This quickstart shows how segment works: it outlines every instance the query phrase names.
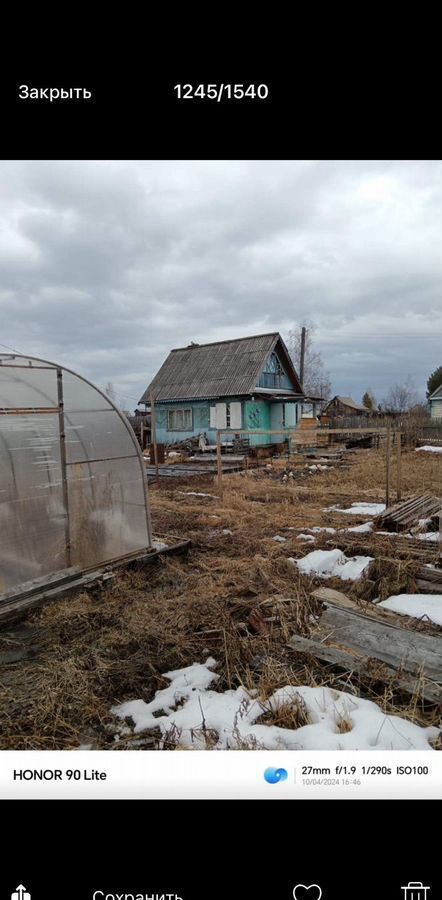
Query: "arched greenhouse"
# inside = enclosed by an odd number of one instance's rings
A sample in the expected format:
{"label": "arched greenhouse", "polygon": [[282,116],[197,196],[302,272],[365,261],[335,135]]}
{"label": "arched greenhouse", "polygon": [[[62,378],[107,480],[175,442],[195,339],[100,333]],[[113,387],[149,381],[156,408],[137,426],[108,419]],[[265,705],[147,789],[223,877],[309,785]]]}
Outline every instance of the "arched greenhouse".
{"label": "arched greenhouse", "polygon": [[0,354],[0,594],[19,588],[28,582],[78,567],[81,571],[142,553],[152,547],[152,538],[145,471],[139,445],[127,420],[105,394],[82,377],[61,366],[38,359],[12,354]]}

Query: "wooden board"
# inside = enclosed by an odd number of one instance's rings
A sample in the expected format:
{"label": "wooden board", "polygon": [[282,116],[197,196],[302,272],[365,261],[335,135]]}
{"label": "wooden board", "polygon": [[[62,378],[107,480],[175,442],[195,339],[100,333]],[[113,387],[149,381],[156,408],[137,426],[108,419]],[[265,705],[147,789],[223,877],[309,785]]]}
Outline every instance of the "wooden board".
{"label": "wooden board", "polygon": [[102,569],[72,579],[49,589],[42,590],[26,596],[3,602],[0,606],[0,624],[2,624],[10,619],[39,605],[50,600],[62,598],[73,591],[78,591],[89,587],[100,579],[111,577],[109,573],[104,573]]}
{"label": "wooden board", "polygon": [[371,602],[367,603],[362,607],[342,592],[326,587],[321,587],[312,591],[312,596],[322,601],[326,606],[343,608],[348,609],[366,616],[374,617],[381,620],[386,620],[403,627],[402,617],[393,611],[380,607],[377,603]]}
{"label": "wooden board", "polygon": [[328,587],[320,587],[312,591],[312,596],[328,605],[335,605],[353,610],[357,610],[358,608],[357,604],[342,592]]}
{"label": "wooden board", "polygon": [[442,568],[434,568],[422,567],[416,577],[416,584],[420,591],[427,593],[431,593],[442,594]]}
{"label": "wooden board", "polygon": [[317,634],[329,645],[336,644],[354,651],[363,656],[375,658],[396,669],[400,668],[417,675],[423,670],[428,678],[442,686],[442,638],[405,629],[393,624],[379,621],[363,614],[330,606],[321,618]]}
{"label": "wooden board", "polygon": [[[290,640],[289,645],[292,649],[303,654],[308,655],[342,669],[346,672],[354,673],[361,676],[373,677],[373,672],[367,659],[347,650],[331,647],[318,641],[295,635]],[[398,688],[406,693],[413,695],[418,692],[422,698],[430,703],[440,704],[442,700],[442,686],[423,683],[421,679],[398,677],[396,670],[384,664],[383,671],[386,678],[394,678]]]}
{"label": "wooden board", "polygon": [[0,603],[11,601],[18,597],[23,598],[42,590],[54,588],[58,586],[73,580],[81,575],[81,570],[79,566],[73,566],[54,573],[36,578],[0,594]]}

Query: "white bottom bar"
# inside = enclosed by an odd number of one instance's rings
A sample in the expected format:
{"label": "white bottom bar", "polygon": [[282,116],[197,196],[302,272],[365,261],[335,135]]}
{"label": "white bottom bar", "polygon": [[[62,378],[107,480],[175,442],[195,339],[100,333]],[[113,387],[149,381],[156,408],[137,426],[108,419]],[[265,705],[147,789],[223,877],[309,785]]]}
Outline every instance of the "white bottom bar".
{"label": "white bottom bar", "polygon": [[[301,799],[442,799],[442,754],[438,752],[328,752],[212,751],[66,751],[62,752],[4,751],[0,754],[0,798],[6,799]],[[263,775],[268,768],[278,771],[268,773],[272,784]]]}

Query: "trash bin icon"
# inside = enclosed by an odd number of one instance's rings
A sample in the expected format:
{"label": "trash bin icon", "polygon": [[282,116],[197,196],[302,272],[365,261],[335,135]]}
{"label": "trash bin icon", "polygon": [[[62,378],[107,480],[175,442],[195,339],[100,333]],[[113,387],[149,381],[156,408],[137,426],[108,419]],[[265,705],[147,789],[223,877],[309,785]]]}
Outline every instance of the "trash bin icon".
{"label": "trash bin icon", "polygon": [[422,882],[409,882],[408,885],[401,888],[404,892],[404,900],[427,900],[427,894],[430,890],[430,886],[424,886]]}

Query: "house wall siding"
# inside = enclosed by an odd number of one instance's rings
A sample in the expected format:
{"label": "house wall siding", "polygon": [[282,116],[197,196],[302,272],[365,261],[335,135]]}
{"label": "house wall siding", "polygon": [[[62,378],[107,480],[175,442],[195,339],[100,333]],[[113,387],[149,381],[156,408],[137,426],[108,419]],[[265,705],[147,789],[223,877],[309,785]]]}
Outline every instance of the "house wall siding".
{"label": "house wall siding", "polygon": [[[244,405],[245,406],[244,417],[244,427],[253,431],[262,429],[267,430],[271,429],[270,403],[263,401],[246,401]],[[269,435],[252,434],[250,437],[250,443],[252,446],[269,443],[271,439]]]}
{"label": "house wall siding", "polygon": [[430,401],[430,412],[431,418],[435,418],[439,419],[442,418],[442,397],[441,399],[437,399]]}
{"label": "house wall siding", "polygon": [[[242,428],[248,427],[244,424],[244,403],[241,398],[229,397],[203,401],[188,401],[168,403],[158,403],[155,407],[156,431],[157,442],[166,444],[177,443],[197,436],[202,433],[206,433],[209,443],[216,443],[216,428],[210,426],[210,408],[216,406],[217,403],[226,403],[241,402]],[[193,427],[191,431],[168,431],[168,411],[174,409],[192,409],[192,419]],[[233,435],[236,428],[232,428]],[[227,436],[222,440],[228,440]]]}
{"label": "house wall siding", "polygon": [[[209,443],[213,445],[216,441],[216,428],[210,425],[210,408],[216,406],[216,403],[226,403],[241,402],[241,428],[231,428],[232,435],[238,430],[264,431],[272,429],[278,430],[282,428],[282,415],[283,403],[272,403],[265,401],[251,401],[233,397],[227,397],[214,400],[161,403],[155,404],[156,437],[159,444],[167,444],[178,443],[195,437],[202,433],[206,433]],[[192,431],[168,431],[168,411],[177,409],[192,409]],[[284,435],[270,435],[264,434],[250,434],[250,444],[255,446],[261,444],[276,443],[284,441]],[[295,428],[298,420],[297,408],[299,403],[284,403],[286,428]],[[222,441],[229,440],[228,436],[224,435]]]}
{"label": "house wall siding", "polygon": [[[209,401],[188,401],[186,402],[162,404],[155,404],[156,437],[157,442],[166,444],[184,441],[197,435],[203,432],[209,433]],[[192,430],[188,431],[168,431],[168,411],[177,409],[192,409]]]}

